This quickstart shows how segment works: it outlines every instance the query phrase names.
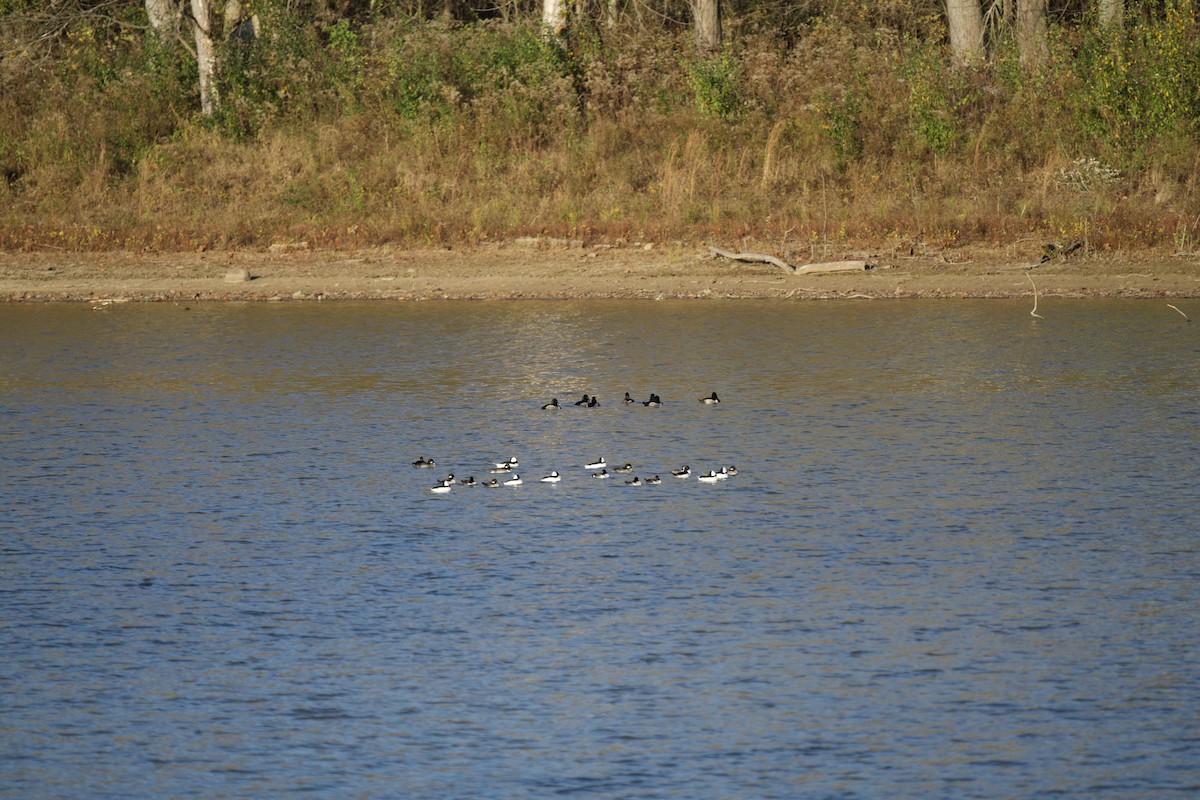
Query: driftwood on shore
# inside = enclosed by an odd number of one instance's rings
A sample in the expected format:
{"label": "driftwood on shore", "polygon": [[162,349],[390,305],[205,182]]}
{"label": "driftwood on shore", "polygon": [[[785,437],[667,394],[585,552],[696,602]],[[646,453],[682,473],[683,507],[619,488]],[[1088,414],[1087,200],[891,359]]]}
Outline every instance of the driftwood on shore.
{"label": "driftwood on shore", "polygon": [[735,253],[709,244],[709,250],[715,255],[736,261],[755,263],[767,263],[777,266],[790,273],[807,274],[858,271],[869,270],[874,266],[863,260],[848,260],[828,262],[812,263],[796,267],[774,256],[754,253]]}

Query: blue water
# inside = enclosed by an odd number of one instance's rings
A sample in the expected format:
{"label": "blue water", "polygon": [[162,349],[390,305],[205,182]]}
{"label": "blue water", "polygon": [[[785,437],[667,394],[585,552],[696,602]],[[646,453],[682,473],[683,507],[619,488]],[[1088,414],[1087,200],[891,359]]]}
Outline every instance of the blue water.
{"label": "blue water", "polygon": [[[693,302],[170,305],[0,306],[0,796],[16,798],[246,797],[425,798],[1159,798],[1200,796],[1200,530],[1195,509],[1200,472],[1200,329],[1157,301],[1044,301],[1035,320],[1022,302]],[[489,466],[517,454],[523,486],[428,492],[448,472],[484,480]],[[664,479],[659,487],[595,480],[581,465],[597,456]],[[668,475],[684,463],[698,472],[736,464],[739,474],[712,486]],[[662,395],[663,408],[620,405],[623,392]],[[570,406],[584,392],[601,397],[597,410]],[[420,455],[437,458],[434,471],[409,466]],[[565,476],[556,486],[535,480],[553,468]],[[567,406],[557,413],[538,409],[554,395]],[[715,389],[722,405],[695,402]]]}

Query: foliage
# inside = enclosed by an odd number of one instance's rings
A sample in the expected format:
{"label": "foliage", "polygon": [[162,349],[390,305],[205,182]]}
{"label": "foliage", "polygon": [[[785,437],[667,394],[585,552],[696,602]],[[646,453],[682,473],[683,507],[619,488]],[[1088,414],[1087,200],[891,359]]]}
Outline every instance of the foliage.
{"label": "foliage", "polygon": [[697,108],[704,114],[727,119],[736,115],[743,105],[739,89],[741,70],[740,64],[726,51],[713,58],[694,57],[685,61],[685,67]]}

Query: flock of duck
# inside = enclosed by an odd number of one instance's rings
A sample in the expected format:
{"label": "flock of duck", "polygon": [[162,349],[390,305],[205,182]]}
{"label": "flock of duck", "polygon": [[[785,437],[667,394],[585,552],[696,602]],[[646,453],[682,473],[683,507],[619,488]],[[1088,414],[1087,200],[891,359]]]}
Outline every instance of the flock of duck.
{"label": "flock of duck", "polygon": [[[524,481],[516,471],[520,465],[517,456],[504,461],[494,462],[488,473],[499,476],[477,482],[474,476],[458,478],[452,472],[429,488],[432,493],[441,494],[450,492],[455,485],[468,486],[481,485],[488,488],[523,485]],[[635,470],[631,462],[611,467],[603,457],[581,465],[591,472],[591,477],[600,480],[609,479],[615,474],[630,474]],[[697,475],[697,481],[704,483],[716,483],[738,474],[737,467],[731,465]],[[637,476],[623,481],[628,486],[658,485],[663,482],[659,474],[644,480]],[[432,469],[436,467],[435,459],[422,456],[411,464],[417,469]],[[597,397],[584,394],[581,400],[573,404],[582,407],[598,407],[600,403]],[[689,479],[693,473],[689,465],[671,471],[672,478]],[[552,470],[538,480],[543,483],[558,483],[563,479],[558,471]],[[647,407],[658,407],[664,404],[657,394],[651,393],[650,398],[641,404]],[[699,402],[708,405],[721,403],[716,391],[707,396],[699,398]],[[540,408],[551,412],[561,408],[556,397]],[[626,405],[632,405],[638,402],[626,392],[622,402]]]}

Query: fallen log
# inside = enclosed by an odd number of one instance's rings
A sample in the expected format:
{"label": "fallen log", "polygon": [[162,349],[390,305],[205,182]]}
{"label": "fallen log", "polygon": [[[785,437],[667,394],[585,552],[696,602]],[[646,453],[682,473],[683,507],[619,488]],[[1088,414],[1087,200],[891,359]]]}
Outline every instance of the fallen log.
{"label": "fallen log", "polygon": [[760,263],[767,263],[775,265],[788,272],[796,272],[796,268],[784,261],[776,257],[768,255],[751,253],[736,253],[710,245],[709,250],[714,254],[731,260],[738,261]]}
{"label": "fallen log", "polygon": [[863,260],[852,260],[812,263],[797,267],[790,264],[774,256],[754,253],[735,253],[709,244],[709,249],[713,254],[735,261],[772,264],[788,272],[798,274],[810,274],[871,270],[874,266]]}

